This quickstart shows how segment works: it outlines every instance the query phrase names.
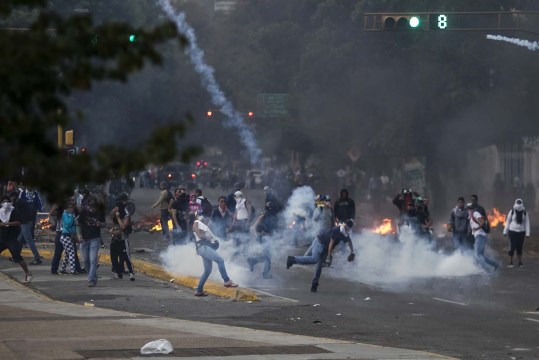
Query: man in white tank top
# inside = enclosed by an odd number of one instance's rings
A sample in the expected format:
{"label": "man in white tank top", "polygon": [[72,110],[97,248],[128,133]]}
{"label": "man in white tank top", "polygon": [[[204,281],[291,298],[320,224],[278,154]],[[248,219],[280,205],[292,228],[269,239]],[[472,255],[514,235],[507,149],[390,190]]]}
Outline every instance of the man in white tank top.
{"label": "man in white tank top", "polygon": [[196,250],[198,255],[203,259],[204,271],[200,278],[196,289],[195,296],[206,296],[208,295],[203,289],[205,283],[209,277],[212,271],[212,263],[216,261],[219,271],[224,282],[224,287],[239,287],[228,276],[223,259],[214,248],[218,243],[214,235],[211,230],[207,225],[209,218],[204,215],[202,210],[198,210],[193,226],[193,230],[196,240]]}

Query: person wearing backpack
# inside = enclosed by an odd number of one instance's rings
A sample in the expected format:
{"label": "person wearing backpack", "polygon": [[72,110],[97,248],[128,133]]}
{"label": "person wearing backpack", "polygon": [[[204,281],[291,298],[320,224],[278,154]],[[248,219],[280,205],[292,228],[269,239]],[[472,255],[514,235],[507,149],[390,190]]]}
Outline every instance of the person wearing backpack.
{"label": "person wearing backpack", "polygon": [[470,222],[468,213],[465,207],[465,200],[462,196],[457,199],[457,206],[452,209],[448,225],[448,231],[452,233],[452,240],[455,251],[462,248],[469,248],[467,239],[470,229]]}
{"label": "person wearing backpack", "polygon": [[510,249],[508,253],[510,260],[508,267],[510,268],[514,267],[513,260],[513,256],[516,249],[518,262],[519,267],[523,268],[522,257],[522,250],[525,237],[530,237],[530,226],[529,217],[524,206],[522,199],[516,199],[514,206],[509,212],[506,219],[505,227],[503,231],[503,235],[509,235],[510,245]]}
{"label": "person wearing backpack", "polygon": [[475,239],[474,248],[474,254],[477,261],[487,273],[494,273],[499,267],[498,263],[493,259],[485,255],[485,250],[488,237],[485,228],[486,216],[483,216],[479,211],[475,209],[473,203],[468,203],[467,208],[469,216],[471,232]]}
{"label": "person wearing backpack", "polygon": [[166,182],[160,182],[160,191],[161,189],[160,195],[158,199],[151,207],[151,210],[159,206],[160,210],[160,223],[162,228],[162,232],[163,240],[170,241],[170,236],[168,224],[168,220],[170,219],[169,204],[173,197],[172,193],[168,190]]}

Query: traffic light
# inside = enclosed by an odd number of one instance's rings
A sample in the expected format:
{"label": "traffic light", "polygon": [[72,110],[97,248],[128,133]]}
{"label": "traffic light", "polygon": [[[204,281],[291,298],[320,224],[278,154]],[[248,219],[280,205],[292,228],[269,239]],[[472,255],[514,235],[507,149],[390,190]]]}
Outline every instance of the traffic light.
{"label": "traffic light", "polygon": [[67,130],[65,133],[65,146],[73,146],[74,144],[74,131],[72,130]]}
{"label": "traffic light", "polygon": [[130,34],[129,38],[129,42],[134,43],[137,39],[136,35],[134,34]]}
{"label": "traffic light", "polygon": [[213,116],[213,112],[210,110],[208,110],[206,114],[208,118],[209,117],[212,117]]}
{"label": "traffic light", "polygon": [[250,111],[247,113],[247,114],[249,118],[253,118],[254,116],[254,112]]}
{"label": "traffic light", "polygon": [[418,16],[410,15],[383,15],[382,18],[382,28],[385,30],[399,30],[416,29],[421,28],[422,19]]}

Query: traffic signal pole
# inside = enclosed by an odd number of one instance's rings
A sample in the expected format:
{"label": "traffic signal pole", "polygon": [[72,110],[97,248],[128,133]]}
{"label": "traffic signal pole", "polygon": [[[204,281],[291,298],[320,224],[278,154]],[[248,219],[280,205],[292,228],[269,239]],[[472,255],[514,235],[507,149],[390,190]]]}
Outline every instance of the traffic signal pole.
{"label": "traffic signal pole", "polygon": [[391,13],[364,13],[364,31],[393,31],[397,30],[420,31],[469,31],[524,32],[534,34],[539,34],[539,32],[524,27],[526,22],[526,16],[533,15],[539,15],[539,11],[485,11],[483,12],[423,12]]}

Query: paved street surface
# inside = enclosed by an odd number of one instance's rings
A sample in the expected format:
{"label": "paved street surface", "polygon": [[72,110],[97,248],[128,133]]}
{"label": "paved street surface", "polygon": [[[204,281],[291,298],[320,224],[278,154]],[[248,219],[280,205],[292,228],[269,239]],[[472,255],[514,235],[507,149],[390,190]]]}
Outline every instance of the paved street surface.
{"label": "paved street surface", "polygon": [[[25,342],[40,343],[45,348],[57,346],[54,351],[67,351],[70,355],[48,356],[45,350],[39,353],[43,358],[84,358],[110,358],[133,357],[146,342],[161,338],[170,340],[176,350],[172,356],[239,356],[243,359],[254,358],[334,359],[355,358],[413,359],[438,358],[435,354],[462,359],[539,359],[539,308],[539,261],[527,253],[525,269],[502,269],[494,275],[479,274],[464,277],[422,278],[398,288],[356,281],[333,268],[325,270],[318,293],[309,293],[309,286],[313,268],[295,266],[287,271],[284,258],[274,258],[273,279],[262,279],[259,272],[249,273],[245,264],[233,264],[243,267],[246,276],[240,285],[256,291],[260,301],[236,301],[213,295],[203,298],[194,297],[192,288],[138,274],[136,281],[113,279],[109,265],[103,263],[99,269],[99,285],[90,289],[84,276],[51,275],[49,262],[30,267],[36,276],[30,285],[16,285],[13,281],[2,278],[2,318],[9,321],[3,329],[3,346],[12,351],[33,348]],[[157,233],[137,232],[130,238],[134,256],[149,262],[160,262],[159,254],[168,246]],[[157,197],[158,191],[137,189],[133,195],[137,204],[137,216],[149,214],[148,208]],[[0,256],[0,271],[21,282],[23,277],[22,270]],[[250,194],[259,210],[263,204],[261,191]],[[300,253],[305,249],[289,248],[285,251]],[[27,289],[32,289],[46,296],[41,298]],[[212,200],[218,196],[216,192],[207,196]],[[421,351],[415,354],[402,349]],[[52,303],[48,298],[62,301]]]}
{"label": "paved street surface", "polygon": [[[233,359],[444,359],[437,355],[400,349],[374,346],[330,339],[296,335],[200,322],[111,310],[105,308],[107,301],[127,302],[142,292],[151,293],[156,307],[166,316],[166,306],[183,306],[186,295],[184,291],[163,286],[149,278],[141,277],[134,283],[101,279],[99,288],[86,289],[86,302],[82,305],[55,301],[0,273],[0,318],[4,324],[1,328],[0,359],[107,359],[134,358],[140,356],[139,350],[147,342],[165,338],[173,344],[174,352],[166,356],[191,359],[227,357]],[[56,275],[48,274],[45,265],[34,269],[37,278],[35,288],[52,291],[61,289],[66,293],[77,287],[82,291],[86,280],[80,276]],[[3,272],[17,279],[20,271],[13,267],[3,268]]]}

